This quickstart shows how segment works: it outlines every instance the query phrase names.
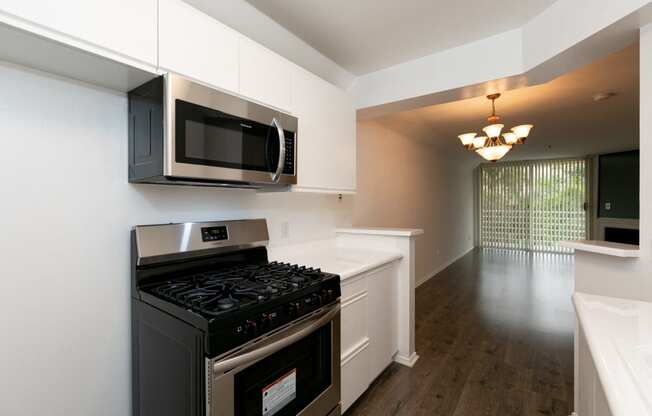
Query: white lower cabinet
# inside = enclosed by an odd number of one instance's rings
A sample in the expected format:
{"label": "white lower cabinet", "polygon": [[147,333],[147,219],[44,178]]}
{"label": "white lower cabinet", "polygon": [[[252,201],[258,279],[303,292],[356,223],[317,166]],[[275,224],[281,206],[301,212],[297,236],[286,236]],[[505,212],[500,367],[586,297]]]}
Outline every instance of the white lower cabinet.
{"label": "white lower cabinet", "polygon": [[392,263],[386,267],[379,269],[369,276],[368,325],[369,337],[372,341],[369,348],[370,360],[369,366],[370,376],[373,381],[392,361],[394,356],[398,349],[397,336],[397,295],[398,291],[396,273],[393,266],[397,263]]}
{"label": "white lower cabinet", "polygon": [[341,392],[342,412],[346,411],[367,389],[370,383],[367,373],[369,366],[369,353],[368,348],[369,344],[368,341],[354,351],[348,356],[342,360],[341,366],[342,388]]}
{"label": "white lower cabinet", "polygon": [[375,378],[391,363],[397,350],[396,327],[397,323],[396,316],[397,299],[395,287],[397,284],[396,261],[342,281],[341,346],[342,412],[349,408],[364,392]]}
{"label": "white lower cabinet", "polygon": [[580,327],[577,332],[577,355],[578,359],[577,372],[577,396],[576,411],[578,416],[612,416],[605,394],[597,373],[589,347],[584,334]]}

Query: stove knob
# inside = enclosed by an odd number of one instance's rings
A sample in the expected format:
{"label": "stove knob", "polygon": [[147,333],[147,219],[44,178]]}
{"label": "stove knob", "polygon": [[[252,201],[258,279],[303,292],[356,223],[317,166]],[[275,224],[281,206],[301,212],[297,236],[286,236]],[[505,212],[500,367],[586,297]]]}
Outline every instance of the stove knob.
{"label": "stove knob", "polygon": [[320,292],[320,296],[324,303],[327,303],[331,301],[332,299],[332,290],[323,290]]}
{"label": "stove knob", "polygon": [[256,322],[252,320],[247,320],[245,324],[245,333],[249,335],[256,334],[257,332],[258,326]]}
{"label": "stove knob", "polygon": [[322,296],[318,294],[312,294],[311,296],[305,299],[305,303],[309,305],[316,306],[320,306],[322,303]]}
{"label": "stove knob", "polygon": [[291,317],[295,317],[299,315],[300,314],[302,310],[302,306],[300,302],[291,302],[288,306],[288,313]]}
{"label": "stove knob", "polygon": [[272,326],[273,321],[273,317],[272,314],[264,313],[263,312],[260,323],[261,328],[267,328],[271,326]]}

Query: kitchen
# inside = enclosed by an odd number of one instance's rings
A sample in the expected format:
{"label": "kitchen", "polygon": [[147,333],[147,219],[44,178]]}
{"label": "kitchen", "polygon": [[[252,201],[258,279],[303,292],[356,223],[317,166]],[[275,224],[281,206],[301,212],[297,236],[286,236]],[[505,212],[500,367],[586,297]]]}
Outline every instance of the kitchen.
{"label": "kitchen", "polygon": [[[245,2],[224,5],[225,21],[179,0],[71,2],[6,1],[0,4],[2,48],[0,123],[3,143],[3,209],[4,311],[1,413],[14,415],[47,414],[86,415],[179,414],[177,406],[184,406],[185,414],[300,414],[300,408],[285,407],[300,390],[301,371],[280,367],[264,376],[271,383],[256,387],[255,410],[230,408],[219,398],[233,395],[237,381],[216,384],[202,376],[221,362],[259,346],[277,345],[267,355],[281,351],[278,337],[315,321],[332,327],[329,382],[317,389],[327,401],[302,401],[306,416],[344,413],[392,361],[408,368],[419,362],[415,345],[415,292],[417,284],[473,247],[467,231],[436,238],[456,240],[450,253],[433,255],[421,244],[427,236],[416,222],[386,220],[370,223],[356,198],[370,189],[367,180],[360,182],[358,118],[383,110],[383,104],[405,105],[410,99],[518,74],[514,68],[495,68],[463,79],[452,70],[441,72],[439,83],[400,91],[405,85],[398,81],[388,89],[377,88],[385,73],[356,79],[297,40]],[[327,277],[315,285],[286,293],[284,312],[300,291],[301,301],[320,302],[266,329],[255,327],[243,343],[219,349],[207,341],[197,344],[192,366],[196,384],[171,387],[181,398],[163,390],[166,367],[164,357],[133,355],[141,340],[137,310],[147,310],[160,299],[138,293],[140,272],[177,264],[186,266],[211,256],[218,260],[243,250],[255,256],[237,260],[242,267],[279,261],[338,275],[342,281],[336,290]],[[240,133],[247,152],[231,149],[237,157],[263,158],[263,168],[230,167],[214,176],[218,166],[235,160],[213,160],[193,173],[175,169],[173,128],[179,127],[163,97],[170,100],[175,77],[192,85],[184,89],[233,98],[235,111],[187,96],[181,101],[237,117],[239,125],[252,121],[275,127],[264,130],[264,136]],[[142,122],[133,91],[154,80],[161,83],[160,100],[147,100],[147,120]],[[163,236],[132,238],[158,224],[189,224],[185,227],[161,225],[159,231],[175,242],[162,251]],[[170,302],[178,319],[195,331],[203,325],[182,314],[189,311]],[[151,384],[162,388],[152,393],[137,372],[142,359]],[[273,404],[266,412],[260,405],[267,387],[272,387]],[[257,232],[239,231],[239,220],[252,220]],[[603,27],[587,16],[588,37]],[[634,11],[617,9],[609,16],[614,22]],[[253,25],[276,34],[267,36],[243,29]],[[170,180],[198,186],[152,184]],[[274,39],[287,39],[286,45],[273,47]],[[186,269],[207,271],[204,263]],[[273,147],[261,152],[260,141]],[[265,122],[253,115],[267,112]],[[216,132],[205,127],[204,138]],[[186,161],[178,165],[205,165]],[[191,108],[188,119],[199,114]],[[152,167],[156,174],[142,174]],[[243,237],[242,245],[230,243]]]}

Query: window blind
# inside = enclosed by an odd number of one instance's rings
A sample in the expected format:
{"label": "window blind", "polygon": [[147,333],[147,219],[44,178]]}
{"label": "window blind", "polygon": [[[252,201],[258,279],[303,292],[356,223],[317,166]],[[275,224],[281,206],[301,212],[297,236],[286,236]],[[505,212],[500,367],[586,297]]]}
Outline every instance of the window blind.
{"label": "window blind", "polygon": [[584,204],[587,200],[587,182],[586,177],[587,161],[583,159],[562,159],[519,162],[511,162],[481,165],[479,171],[479,221],[480,245],[486,247],[542,251],[547,252],[568,252],[572,251],[559,245],[560,241],[586,238],[587,230],[587,215]]}

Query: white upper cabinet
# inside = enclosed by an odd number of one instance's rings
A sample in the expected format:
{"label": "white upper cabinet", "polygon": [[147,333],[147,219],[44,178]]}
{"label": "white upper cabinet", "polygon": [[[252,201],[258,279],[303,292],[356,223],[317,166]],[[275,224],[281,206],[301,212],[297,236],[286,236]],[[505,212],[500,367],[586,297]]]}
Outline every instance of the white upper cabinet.
{"label": "white upper cabinet", "polygon": [[298,183],[292,190],[299,191],[346,193],[356,192],[356,113],[352,98],[343,91],[318,77],[300,68],[296,68],[293,85],[293,102],[295,113],[299,120],[297,148]]}
{"label": "white upper cabinet", "polygon": [[[162,72],[174,72],[193,80],[261,103],[298,117],[299,121],[296,152],[298,183],[291,187],[293,191],[337,193],[354,193],[356,188],[356,112],[352,98],[343,91],[180,0],[68,0],[46,1],[4,0],[0,2],[0,19],[7,43],[0,53],[2,59],[126,92]],[[37,52],[47,50],[47,54]]]}
{"label": "white upper cabinet", "polygon": [[157,58],[157,0],[67,0],[45,1],[5,0],[0,3],[0,12],[6,15],[2,18],[6,22],[13,17],[20,20],[12,23],[37,34],[79,47],[84,44],[83,49],[103,55],[102,50],[156,67]]}
{"label": "white upper cabinet", "polygon": [[159,7],[159,65],[160,69],[177,73],[191,79],[222,89],[238,93],[238,40],[239,34],[221,23],[180,0],[160,0]]}
{"label": "white upper cabinet", "polygon": [[240,35],[240,93],[244,96],[288,112],[293,112],[292,97],[292,74],[295,66],[284,58],[247,38]]}

